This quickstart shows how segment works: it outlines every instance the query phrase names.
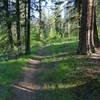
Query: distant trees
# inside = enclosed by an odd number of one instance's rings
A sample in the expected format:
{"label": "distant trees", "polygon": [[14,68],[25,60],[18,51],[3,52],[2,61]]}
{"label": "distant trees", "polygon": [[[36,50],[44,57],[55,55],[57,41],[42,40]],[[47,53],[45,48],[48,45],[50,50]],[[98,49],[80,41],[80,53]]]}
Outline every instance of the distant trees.
{"label": "distant trees", "polygon": [[16,0],[16,24],[17,36],[17,41],[18,53],[19,57],[20,56],[22,52],[21,49],[21,38],[20,25],[20,4],[19,0]]}
{"label": "distant trees", "polygon": [[63,3],[63,1],[59,0],[55,2],[54,14],[55,18],[55,29],[57,33],[58,34],[62,37],[63,36],[62,29],[62,15],[61,17],[62,10],[61,6]]}
{"label": "distant trees", "polygon": [[[65,28],[65,33],[70,40],[71,38],[71,34],[72,22],[76,21],[75,20],[74,16],[75,18],[74,14],[75,15],[74,11],[75,12],[74,10],[73,1],[70,1],[66,4],[65,9],[65,20],[64,24]],[[73,21],[73,19],[74,19],[74,20]]]}
{"label": "distant trees", "polygon": [[[71,0],[51,0],[52,4],[52,6],[48,5],[48,0],[4,0],[0,0],[0,34],[1,38],[0,39],[1,43],[0,44],[0,48],[4,49],[5,48],[4,52],[7,52],[4,54],[14,51],[14,54],[15,52],[17,56],[21,56],[23,53],[26,54],[30,54],[31,50],[31,31],[37,29],[36,30],[36,33],[35,31],[33,32],[35,36],[39,39],[38,40],[43,42],[44,44],[44,39],[47,39],[61,37],[61,38],[65,36],[70,39],[71,37],[71,32],[76,28],[78,29],[79,33],[79,42],[77,52],[83,54],[90,54],[96,51],[99,46],[100,46],[99,42],[96,19],[96,9],[95,0],[75,0],[76,2],[74,6],[74,2]],[[75,6],[77,7],[77,15],[76,13]],[[31,29],[31,25],[33,26],[32,30]],[[65,13],[65,17],[64,15],[63,13]],[[98,4],[99,2],[99,0],[98,0]],[[48,16],[47,14],[48,11]],[[4,44],[5,46],[2,45]]]}
{"label": "distant trees", "polygon": [[[15,51],[17,55],[18,56],[22,55],[23,52],[24,54],[24,51],[21,50],[25,50],[25,55],[26,54],[29,54],[30,52],[30,28],[31,12],[31,0],[1,0],[0,3],[0,30],[4,30],[4,29],[1,28],[4,27],[5,27],[5,30],[6,32],[2,35],[6,35],[5,39],[2,40],[4,41],[8,40],[7,41],[6,43],[8,44],[7,47],[8,48],[10,49],[5,51],[10,52]],[[23,43],[23,39],[24,41],[26,43]],[[23,30],[24,27],[24,32]],[[24,49],[22,48],[25,47]],[[17,46],[17,50],[16,48]],[[1,32],[3,31],[0,31]]]}

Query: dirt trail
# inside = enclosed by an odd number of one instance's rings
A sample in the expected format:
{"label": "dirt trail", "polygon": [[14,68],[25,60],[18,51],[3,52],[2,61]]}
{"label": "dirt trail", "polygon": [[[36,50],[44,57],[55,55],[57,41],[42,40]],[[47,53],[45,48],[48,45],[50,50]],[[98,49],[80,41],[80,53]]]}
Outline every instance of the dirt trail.
{"label": "dirt trail", "polygon": [[35,91],[37,91],[41,90],[41,85],[36,83],[38,82],[36,80],[38,76],[41,72],[41,70],[38,65],[41,61],[41,59],[44,57],[42,56],[41,55],[44,50],[44,48],[43,48],[38,52],[37,56],[30,60],[30,61],[27,65],[27,67],[23,69],[22,80],[21,78],[20,82],[17,83],[14,87],[14,92],[15,96],[13,100],[37,100],[35,95]]}
{"label": "dirt trail", "polygon": [[[42,49],[40,49],[37,55],[38,56],[36,56],[32,59],[31,59],[27,65],[28,66],[24,68],[23,71],[22,78],[19,83],[15,85],[14,88],[14,92],[15,96],[14,99],[11,100],[57,100],[57,98],[60,99],[54,95],[53,97],[52,94],[53,93],[57,94],[56,93],[56,91],[52,91],[51,95],[50,92],[50,91],[43,90],[42,86],[40,86],[42,85],[38,83],[37,80],[40,75],[44,73],[44,70],[39,67],[39,64],[41,64],[41,59],[46,59],[44,58],[46,57],[41,55],[45,52],[45,47],[42,47]],[[86,58],[85,62],[86,62],[84,66],[88,65],[92,65],[91,64],[95,66],[95,65],[99,66],[100,64],[100,63],[98,63],[100,59],[100,52],[98,52],[96,53],[92,55],[91,55],[90,59],[87,60]],[[98,70],[90,70],[85,68],[85,73],[87,70],[88,76],[89,74],[92,75],[100,75],[100,71]],[[61,56],[60,56],[55,59],[57,60],[53,62],[59,61],[63,59],[64,61],[64,57],[65,55]],[[78,59],[81,59],[82,62],[82,57],[84,61],[84,56],[79,56]],[[47,69],[46,70],[47,72]]]}

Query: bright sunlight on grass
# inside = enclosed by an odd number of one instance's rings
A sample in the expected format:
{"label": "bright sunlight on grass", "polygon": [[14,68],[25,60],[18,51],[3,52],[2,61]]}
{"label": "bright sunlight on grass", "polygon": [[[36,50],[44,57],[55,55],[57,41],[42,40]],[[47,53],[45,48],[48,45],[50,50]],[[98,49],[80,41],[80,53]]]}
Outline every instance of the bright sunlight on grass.
{"label": "bright sunlight on grass", "polygon": [[95,72],[99,70],[98,66],[95,64],[99,62],[97,62],[91,58],[90,58],[87,56],[76,55],[76,53],[75,51],[77,47],[77,40],[70,40],[64,41],[64,38],[62,42],[60,39],[58,43],[58,40],[54,42],[55,41],[51,42],[49,46],[46,46],[46,50],[45,50],[43,55],[47,56],[46,57],[46,58],[42,60],[40,65],[44,72],[44,74],[39,77],[39,81],[43,86],[43,91],[40,93],[42,97],[45,92],[45,96],[46,95],[44,100],[50,100],[48,99],[52,98],[52,100],[97,100],[98,96],[99,97],[100,90],[99,84],[100,84],[99,80],[99,76]]}
{"label": "bright sunlight on grass", "polygon": [[11,93],[10,94],[11,90],[10,88],[16,83],[16,82],[20,77],[22,70],[23,67],[25,67],[25,63],[29,60],[22,58],[23,59],[19,58],[21,59],[13,60],[5,61],[0,63],[0,100],[6,100],[6,98],[10,97]]}

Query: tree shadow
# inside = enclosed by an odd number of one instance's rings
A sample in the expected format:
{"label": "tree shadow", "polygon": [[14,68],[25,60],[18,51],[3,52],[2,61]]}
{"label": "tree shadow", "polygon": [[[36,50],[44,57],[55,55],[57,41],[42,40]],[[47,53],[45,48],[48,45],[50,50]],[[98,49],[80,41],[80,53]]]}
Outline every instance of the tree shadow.
{"label": "tree shadow", "polygon": [[[100,99],[100,85],[99,87],[100,83],[100,82],[96,81],[90,81],[92,82],[81,84],[82,85],[78,85],[71,87],[66,87],[68,88],[64,87],[60,88],[59,86],[59,82],[56,86],[53,86],[53,89],[50,84],[50,86],[48,89],[48,87],[40,89],[41,90],[34,90],[23,87],[19,88],[21,89],[15,88],[18,89],[20,95],[29,95],[29,97],[28,98],[24,98],[24,100],[98,100],[99,97]],[[15,100],[20,100],[22,99],[18,99],[18,98]],[[53,85],[55,84],[52,84]]]}
{"label": "tree shadow", "polygon": [[[56,69],[54,68],[60,65],[58,64],[65,63],[65,66],[70,66],[72,68],[72,72],[63,70],[60,71],[65,71],[65,74],[62,74],[65,76],[63,76],[64,78],[60,80],[60,77],[57,81],[55,78],[55,75],[51,77],[48,77],[51,79],[48,79],[41,84],[48,84],[47,87],[48,89],[44,89],[38,92],[37,90],[36,94],[37,96],[40,92],[40,99],[38,100],[98,100],[98,98],[100,98],[100,79],[100,59],[98,58],[95,59],[90,57],[78,55],[74,52],[76,47],[76,45],[73,50],[73,47],[74,43],[72,43],[68,45],[70,46],[68,47],[67,48],[68,44],[59,45],[55,45],[47,47],[46,46],[46,51],[42,54],[44,55],[45,53],[45,58],[41,60],[43,60],[47,59],[47,61],[42,61],[40,67],[41,67],[45,68],[46,72],[46,74],[49,74],[47,73]],[[59,88],[59,84],[64,84],[62,85],[71,84],[76,84],[78,83],[78,85],[74,87],[70,88]],[[48,50],[53,47],[52,52],[48,52]],[[81,81],[82,84],[80,86],[79,83],[77,81]],[[54,85],[53,88],[50,89],[51,86]],[[61,58],[60,60],[56,60],[59,58]],[[48,88],[48,85],[50,85],[50,87]],[[71,44],[73,46],[71,47],[70,47]],[[56,75],[59,76],[59,73]],[[53,73],[52,73],[50,74],[55,74]],[[55,55],[54,57],[52,56]],[[54,58],[55,60],[52,59]],[[57,49],[57,53],[56,51]]]}
{"label": "tree shadow", "polygon": [[[33,64],[37,66],[38,66],[37,69],[42,69],[42,71],[38,77],[36,77],[37,79],[35,80],[40,80],[40,81],[35,84],[39,84],[43,87],[42,88],[37,90],[21,86],[17,87],[15,87],[15,90],[18,91],[19,94],[18,95],[28,95],[28,97],[23,99],[26,100],[98,100],[99,97],[100,99],[100,80],[99,82],[100,74],[100,63],[99,58],[96,59],[78,55],[76,55],[75,50],[76,46],[75,43],[69,43],[71,44],[64,43],[66,44],[48,46],[43,49],[44,50],[43,52],[38,54],[33,59],[32,57],[33,62],[34,60],[38,60],[41,62],[39,63]],[[68,65],[68,69],[65,69],[61,70],[63,73],[61,78],[60,78],[59,70],[56,74],[57,75],[55,76],[55,68],[59,66],[59,64],[63,64],[67,67]],[[54,73],[50,73],[52,74],[52,77],[49,77],[46,81],[42,81],[41,83],[40,77],[41,76],[45,74],[48,74],[48,72],[52,72],[54,69]],[[30,67],[34,68],[32,63],[28,63],[29,67]],[[23,100],[19,98],[15,99],[13,100]],[[59,77],[56,81],[55,77]],[[72,85],[75,84],[74,86]],[[15,96],[18,97],[17,95]],[[80,82],[77,82],[78,81]]]}

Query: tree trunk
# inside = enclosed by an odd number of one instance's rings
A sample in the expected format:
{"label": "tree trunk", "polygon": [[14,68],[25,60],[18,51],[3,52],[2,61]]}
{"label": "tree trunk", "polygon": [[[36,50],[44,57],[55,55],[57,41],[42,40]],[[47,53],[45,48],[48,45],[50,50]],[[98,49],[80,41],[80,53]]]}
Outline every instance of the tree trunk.
{"label": "tree trunk", "polygon": [[71,25],[70,16],[71,18],[70,12],[70,8],[66,8],[68,9],[67,13],[68,17],[67,28],[67,32],[68,38],[70,41],[71,37]]}
{"label": "tree trunk", "polygon": [[94,0],[82,0],[82,9],[81,24],[79,36],[79,42],[78,53],[80,53],[89,55],[94,52],[95,52],[96,45],[95,44],[95,38],[94,40],[95,34],[97,37],[96,33],[97,33],[95,29],[96,28],[95,13]]}
{"label": "tree trunk", "polygon": [[99,48],[100,47],[100,43],[98,34],[96,21],[96,8],[95,6],[94,17],[94,41],[96,48]]}
{"label": "tree trunk", "polygon": [[82,6],[81,8],[82,4],[82,1],[81,0],[77,0],[77,4],[78,14],[79,19],[78,17],[79,23],[79,28],[81,24],[80,22],[82,21],[80,21],[81,19],[80,20],[81,16],[81,10]]}
{"label": "tree trunk", "polygon": [[30,3],[31,5],[31,0],[28,0],[28,11],[27,24],[27,28],[26,41],[26,54],[30,54],[30,12],[31,14],[30,9],[31,7]]}
{"label": "tree trunk", "polygon": [[42,7],[41,9],[42,4],[42,0],[39,0],[39,37],[41,40],[42,30]]}
{"label": "tree trunk", "polygon": [[20,9],[19,0],[16,0],[16,13],[17,19],[16,24],[17,36],[17,40],[18,52],[19,57],[20,56],[22,52],[21,51],[21,43],[20,30]]}
{"label": "tree trunk", "polygon": [[10,16],[8,8],[9,6],[9,0],[4,0],[3,3],[4,1],[4,6],[6,18],[7,31],[8,35],[8,39],[10,47],[11,48],[13,48],[13,38],[12,34],[11,25]]}
{"label": "tree trunk", "polygon": [[80,24],[81,22],[80,26],[79,39],[79,43],[77,52],[80,53],[84,53],[85,50],[86,52],[86,42],[85,44],[86,40],[85,42],[86,34],[86,29],[87,19],[86,21],[87,17],[87,13],[86,15],[87,9],[87,0],[84,1],[82,0],[83,1],[82,4],[82,13],[81,20]]}
{"label": "tree trunk", "polygon": [[25,16],[24,21],[24,28],[25,40],[25,52],[26,54],[26,50],[27,40],[26,42],[27,38],[27,0],[24,1],[25,7],[24,12]]}

